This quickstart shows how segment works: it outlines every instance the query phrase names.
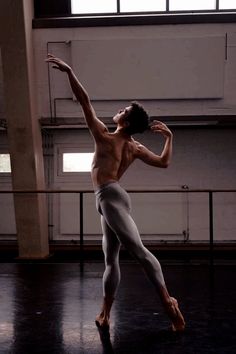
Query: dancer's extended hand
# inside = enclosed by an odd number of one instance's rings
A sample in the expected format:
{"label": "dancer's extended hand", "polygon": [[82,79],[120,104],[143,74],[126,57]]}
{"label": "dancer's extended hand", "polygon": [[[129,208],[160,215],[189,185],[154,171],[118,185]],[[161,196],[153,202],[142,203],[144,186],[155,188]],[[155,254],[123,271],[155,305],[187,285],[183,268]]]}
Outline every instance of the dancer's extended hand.
{"label": "dancer's extended hand", "polygon": [[53,68],[57,69],[63,72],[68,72],[72,69],[71,68],[69,65],[59,58],[58,58],[51,54],[48,54],[47,59],[45,59],[45,61],[56,65],[53,65]]}

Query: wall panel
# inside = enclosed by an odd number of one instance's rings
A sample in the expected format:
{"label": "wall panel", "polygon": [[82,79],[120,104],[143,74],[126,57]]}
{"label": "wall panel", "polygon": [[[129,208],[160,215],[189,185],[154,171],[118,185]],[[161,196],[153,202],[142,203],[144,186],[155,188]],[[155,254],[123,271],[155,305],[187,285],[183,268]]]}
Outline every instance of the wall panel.
{"label": "wall panel", "polygon": [[101,100],[106,99],[110,100],[123,99],[186,99],[223,98],[224,76],[225,42],[225,36],[210,36],[209,37],[173,38],[130,39],[102,40],[72,40],[71,45],[72,66],[90,93],[92,99]]}

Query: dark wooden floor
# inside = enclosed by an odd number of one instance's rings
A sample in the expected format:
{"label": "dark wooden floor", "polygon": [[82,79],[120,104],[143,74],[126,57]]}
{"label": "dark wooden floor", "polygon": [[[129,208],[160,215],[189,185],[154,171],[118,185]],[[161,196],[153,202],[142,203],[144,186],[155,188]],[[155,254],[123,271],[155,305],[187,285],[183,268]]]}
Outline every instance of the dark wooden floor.
{"label": "dark wooden floor", "polygon": [[121,265],[122,279],[112,313],[112,321],[110,332],[99,332],[94,322],[95,316],[99,310],[102,296],[102,289],[101,285],[103,268],[102,262],[86,262],[82,273],[78,263],[0,263],[0,353],[35,354],[39,353],[62,354],[78,353],[85,354],[115,353],[156,354],[232,354],[236,353],[236,265],[215,265],[214,269],[205,264],[168,264],[164,262],[163,269],[170,293],[178,298],[182,310],[186,318],[187,326],[185,333],[181,334],[172,333],[169,329],[170,323],[162,308],[153,288],[137,264],[123,261]]}

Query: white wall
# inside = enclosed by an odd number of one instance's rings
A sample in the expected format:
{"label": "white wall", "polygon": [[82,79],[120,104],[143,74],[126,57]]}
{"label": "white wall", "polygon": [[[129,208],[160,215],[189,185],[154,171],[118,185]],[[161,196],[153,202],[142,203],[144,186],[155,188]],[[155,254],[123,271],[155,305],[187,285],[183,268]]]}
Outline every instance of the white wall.
{"label": "white wall", "polygon": [[[223,38],[227,35],[227,48],[222,48],[224,53],[220,54],[224,56],[227,50],[227,59],[224,60],[224,68],[223,99],[189,99],[185,100],[181,99],[154,99],[150,101],[145,101],[145,105],[151,115],[171,116],[191,115],[227,115],[236,113],[236,101],[235,97],[236,85],[236,67],[235,63],[236,55],[236,24],[195,24],[193,25],[178,25],[114,27],[82,28],[54,29],[37,29],[34,31],[36,64],[37,68],[38,84],[38,91],[40,111],[40,116],[46,117],[50,116],[48,89],[48,80],[47,65],[43,62],[48,50],[57,55],[70,62],[72,61],[71,54],[71,46],[67,43],[70,41],[90,41],[112,40],[111,51],[114,47],[116,42],[122,39],[133,39],[137,42],[143,43],[145,39],[154,41],[164,39],[168,41],[176,39],[193,39],[200,38],[207,39],[218,37]],[[72,97],[65,74],[51,71],[52,97]],[[98,101],[94,102],[95,109],[100,117],[112,116],[116,110],[126,102],[114,100],[112,101]],[[60,101],[57,105],[57,112],[58,116],[78,116],[79,109],[73,103]],[[94,53],[94,65],[91,71],[97,70],[101,73],[104,69],[104,63],[99,61]],[[180,55],[175,46],[175,52],[172,53],[173,58]],[[129,76],[123,86],[131,85],[129,78]],[[167,64],[166,72],[168,73],[169,63],[169,58],[166,58]],[[154,53],[147,53],[147,65],[149,62],[148,58]],[[68,42],[66,43],[49,43],[47,48],[47,42],[59,42]],[[172,85],[176,84],[174,76]],[[143,62],[143,67],[145,71],[145,62]],[[114,71],[118,70],[114,64]],[[165,79],[170,80],[167,74]],[[206,65],[208,60],[206,52]],[[122,60],[122,51],[120,54]],[[74,62],[77,58],[73,58]],[[114,87],[116,83],[114,80]]]}

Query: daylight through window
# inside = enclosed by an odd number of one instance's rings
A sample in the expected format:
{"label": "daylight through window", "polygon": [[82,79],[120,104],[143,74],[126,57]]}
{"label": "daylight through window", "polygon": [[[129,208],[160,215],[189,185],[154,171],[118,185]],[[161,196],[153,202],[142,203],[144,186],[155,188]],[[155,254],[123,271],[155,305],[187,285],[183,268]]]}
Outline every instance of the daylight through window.
{"label": "daylight through window", "polygon": [[84,1],[80,0],[71,0],[71,10],[72,14],[111,14],[134,13],[151,12],[184,11],[208,11],[231,10],[236,10],[236,0],[219,0],[219,10],[217,7],[217,1],[215,0],[147,0],[143,1],[131,0],[88,0]]}
{"label": "daylight through window", "polygon": [[117,11],[117,1],[115,0],[87,0],[85,1],[71,0],[71,10],[72,14],[81,13],[79,14],[90,13],[112,13]]}
{"label": "daylight through window", "polygon": [[236,0],[219,0],[219,9],[236,9]]}
{"label": "daylight through window", "polygon": [[0,173],[11,173],[10,156],[10,154],[0,154]]}
{"label": "daylight through window", "polygon": [[170,0],[169,3],[169,10],[172,11],[181,11],[190,10],[214,10],[216,7],[216,1],[214,0]]}
{"label": "daylight through window", "polygon": [[161,11],[165,11],[166,9],[166,0],[162,0],[158,1],[154,0],[148,0],[142,1],[132,0],[126,1],[128,0],[120,0],[120,11],[123,12],[136,12]]}
{"label": "daylight through window", "polygon": [[63,153],[63,172],[90,172],[91,170],[91,166],[93,158],[94,153]]}

